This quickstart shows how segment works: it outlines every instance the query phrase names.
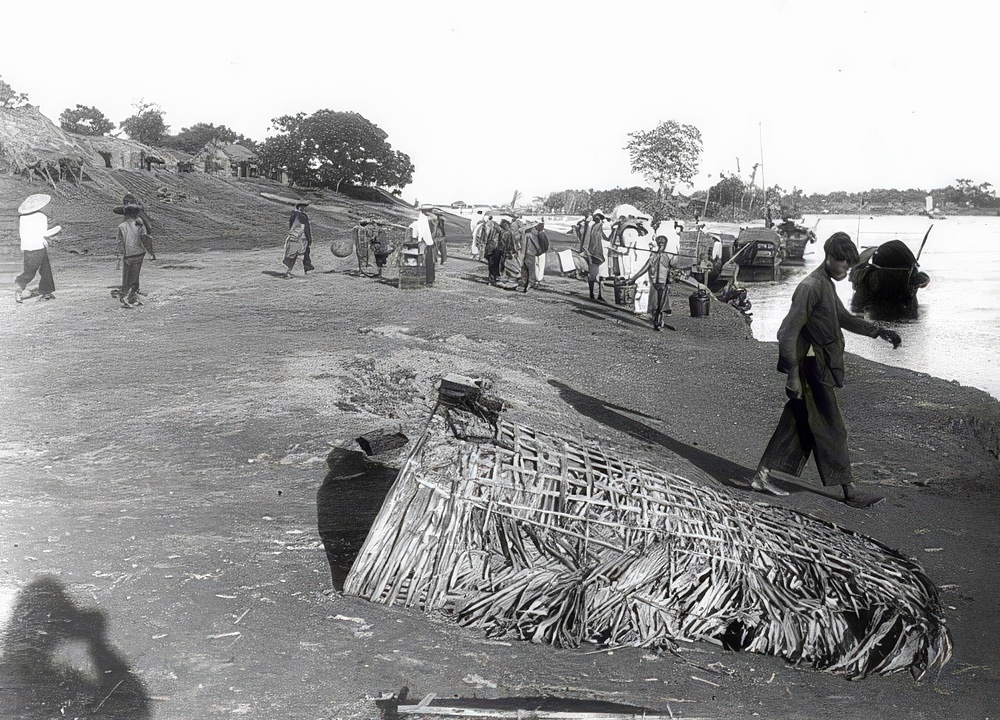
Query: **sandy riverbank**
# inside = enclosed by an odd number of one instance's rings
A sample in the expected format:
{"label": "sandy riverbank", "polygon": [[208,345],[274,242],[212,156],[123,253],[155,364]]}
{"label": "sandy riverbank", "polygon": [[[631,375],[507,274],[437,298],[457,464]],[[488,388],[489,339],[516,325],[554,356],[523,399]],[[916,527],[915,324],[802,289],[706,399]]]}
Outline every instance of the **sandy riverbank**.
{"label": "sandy riverbank", "polygon": [[654,334],[640,317],[586,300],[586,284],[550,274],[543,290],[522,296],[485,286],[485,266],[464,259],[468,238],[456,218],[450,238],[453,255],[433,289],[406,291],[348,274],[355,260],[317,255],[317,274],[284,282],[263,274],[278,262],[279,249],[173,253],[167,246],[143,269],[144,307],[125,312],[107,294],[116,277],[109,260],[54,252],[57,301],[0,304],[0,409],[10,421],[0,431],[2,592],[8,611],[15,592],[42,574],[55,575],[77,602],[105,613],[108,642],[125,658],[149,699],[150,717],[375,718],[371,696],[408,685],[413,695],[545,696],[625,702],[684,717],[866,718],[877,712],[887,718],[990,717],[1000,703],[1000,652],[993,641],[998,583],[998,403],[977,390],[851,357],[843,398],[858,480],[887,494],[888,502],[873,512],[852,510],[820,493],[813,470],[779,502],[860,531],[919,559],[940,588],[955,642],[955,657],[940,676],[916,685],[907,675],[848,683],[840,677],[793,668],[776,659],[691,645],[678,658],[631,650],[597,654],[491,641],[440,618],[327,593],[330,576],[316,530],[316,497],[329,451],[374,427],[394,423],[414,439],[433,404],[435,380],[450,371],[491,378],[507,395],[517,419],[602,443],[649,462],[683,462],[693,474],[708,473],[747,501],[765,501],[743,487],[778,415],[783,397],[772,345],[755,341],[741,319],[717,304],[709,318],[687,317],[682,290],[669,331]]}

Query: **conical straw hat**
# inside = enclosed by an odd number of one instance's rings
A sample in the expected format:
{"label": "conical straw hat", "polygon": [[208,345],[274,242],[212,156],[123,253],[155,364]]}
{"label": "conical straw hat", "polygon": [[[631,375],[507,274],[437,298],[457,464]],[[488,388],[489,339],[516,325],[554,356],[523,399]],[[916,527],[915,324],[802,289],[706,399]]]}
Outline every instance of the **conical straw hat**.
{"label": "conical straw hat", "polygon": [[51,200],[51,196],[47,194],[33,194],[24,200],[19,207],[18,211],[20,215],[24,215],[36,212],[45,207]]}

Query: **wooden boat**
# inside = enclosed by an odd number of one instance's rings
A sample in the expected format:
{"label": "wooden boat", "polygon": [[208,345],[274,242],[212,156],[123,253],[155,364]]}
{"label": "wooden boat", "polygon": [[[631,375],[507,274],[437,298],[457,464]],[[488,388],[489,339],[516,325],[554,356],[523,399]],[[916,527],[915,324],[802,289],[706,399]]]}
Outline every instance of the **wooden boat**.
{"label": "wooden boat", "polygon": [[755,227],[742,228],[735,242],[733,255],[729,262],[738,265],[738,279],[745,282],[774,281],[779,278],[779,268],[784,258],[784,249],[780,235],[773,229]]}
{"label": "wooden boat", "polygon": [[862,261],[850,270],[849,279],[853,287],[852,309],[859,310],[874,306],[887,307],[897,307],[903,310],[916,306],[918,290],[929,285],[930,277],[919,269],[919,265],[911,250],[901,240],[891,240],[877,247],[866,250],[862,257]]}
{"label": "wooden boat", "polygon": [[774,228],[781,237],[785,251],[785,262],[799,263],[804,261],[804,255],[807,244],[816,243],[817,237],[814,231],[796,223],[789,218]]}

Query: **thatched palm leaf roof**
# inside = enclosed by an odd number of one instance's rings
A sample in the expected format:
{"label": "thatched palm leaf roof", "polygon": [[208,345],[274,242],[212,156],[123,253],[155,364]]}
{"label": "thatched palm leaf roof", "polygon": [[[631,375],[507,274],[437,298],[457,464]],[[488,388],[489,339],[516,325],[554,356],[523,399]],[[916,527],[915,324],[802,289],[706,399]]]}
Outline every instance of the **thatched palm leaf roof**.
{"label": "thatched palm leaf roof", "polygon": [[483,422],[464,410],[438,408],[399,475],[345,583],[346,592],[388,604],[397,603],[453,613],[461,623],[482,627],[489,633],[572,647],[589,640],[611,646],[670,647],[674,641],[700,640],[767,654],[854,677],[909,669],[917,676],[947,661],[952,649],[936,591],[917,563],[867,537],[794,511],[736,499],[725,491],[591,447],[499,420],[490,438],[472,436],[467,429]]}
{"label": "thatched palm leaf roof", "polygon": [[79,143],[40,113],[36,107],[30,105],[17,108],[0,107],[0,169],[13,173],[22,173],[37,170],[44,173],[45,168],[56,168],[56,175],[62,161],[68,161],[77,165],[83,164],[89,153]]}

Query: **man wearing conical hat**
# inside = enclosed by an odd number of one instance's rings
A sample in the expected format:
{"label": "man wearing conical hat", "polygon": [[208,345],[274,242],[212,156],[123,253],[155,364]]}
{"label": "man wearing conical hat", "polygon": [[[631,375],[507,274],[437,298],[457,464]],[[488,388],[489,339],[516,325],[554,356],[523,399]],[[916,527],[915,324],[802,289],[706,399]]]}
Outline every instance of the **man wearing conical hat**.
{"label": "man wearing conical hat", "polygon": [[28,197],[19,207],[19,228],[23,261],[23,270],[15,279],[15,301],[21,304],[27,284],[32,281],[37,273],[40,277],[38,291],[44,300],[54,299],[53,293],[55,288],[49,258],[47,253],[48,239],[60,231],[60,226],[48,227],[48,217],[40,211],[50,202],[51,196],[44,194],[36,194]]}

